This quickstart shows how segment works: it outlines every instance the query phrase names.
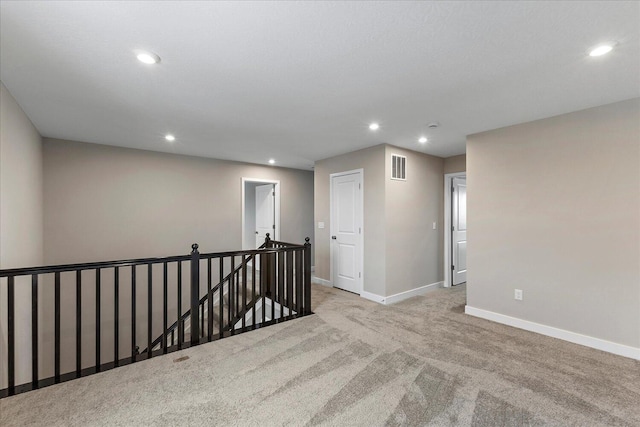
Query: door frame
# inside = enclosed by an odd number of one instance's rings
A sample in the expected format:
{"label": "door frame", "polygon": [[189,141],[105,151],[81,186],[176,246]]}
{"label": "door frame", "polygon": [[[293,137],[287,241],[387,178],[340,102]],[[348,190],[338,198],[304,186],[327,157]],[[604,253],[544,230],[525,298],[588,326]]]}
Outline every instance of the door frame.
{"label": "door frame", "polygon": [[458,177],[464,177],[466,180],[467,174],[466,172],[458,172],[454,173],[449,173],[444,175],[444,254],[444,287],[452,287],[451,260],[452,236],[451,229],[452,201],[451,190],[453,178]]}
{"label": "door frame", "polygon": [[254,248],[244,248],[245,236],[245,191],[246,183],[274,184],[275,198],[274,202],[275,210],[275,214],[274,219],[276,227],[274,236],[271,236],[272,240],[280,241],[280,229],[281,225],[280,218],[281,191],[280,182],[279,180],[274,180],[254,178],[242,177],[241,182],[241,240],[241,247],[244,249],[256,249]]}
{"label": "door frame", "polygon": [[364,267],[364,235],[365,231],[364,222],[364,168],[358,169],[335,173],[331,173],[329,176],[330,183],[329,206],[330,213],[329,218],[330,227],[329,228],[330,265],[330,278],[332,286],[335,287],[334,274],[334,246],[331,237],[333,234],[334,221],[333,214],[333,178],[346,175],[356,174],[360,175],[361,190],[359,193],[359,213],[362,232],[359,235],[358,243],[360,247],[360,255],[356,261],[359,263],[358,270],[362,273],[358,279],[359,295],[364,291],[363,286],[365,276]]}

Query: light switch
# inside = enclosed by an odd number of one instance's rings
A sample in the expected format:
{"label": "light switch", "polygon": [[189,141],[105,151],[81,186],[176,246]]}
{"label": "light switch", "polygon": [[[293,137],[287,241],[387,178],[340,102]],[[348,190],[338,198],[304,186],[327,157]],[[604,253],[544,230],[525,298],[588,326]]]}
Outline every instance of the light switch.
{"label": "light switch", "polygon": [[432,227],[434,231],[436,228],[436,222],[433,222]]}
{"label": "light switch", "polygon": [[318,222],[318,228],[320,229],[324,229],[325,227],[325,223],[323,222]]}

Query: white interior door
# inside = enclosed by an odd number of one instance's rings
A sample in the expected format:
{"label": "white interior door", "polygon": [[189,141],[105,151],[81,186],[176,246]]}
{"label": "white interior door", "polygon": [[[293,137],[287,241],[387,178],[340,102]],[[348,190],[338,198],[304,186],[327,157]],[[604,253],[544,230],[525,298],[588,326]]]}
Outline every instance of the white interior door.
{"label": "white interior door", "polygon": [[452,252],[452,284],[457,285],[466,282],[466,275],[467,271],[466,262],[466,257],[467,241],[466,237],[467,231],[466,208],[466,178],[454,177],[452,181],[452,240],[451,244]]}
{"label": "white interior door", "polygon": [[256,199],[256,234],[256,247],[258,247],[264,243],[266,237],[266,233],[270,233],[271,239],[275,239],[275,193],[273,184],[263,185],[257,186],[255,191]]}
{"label": "white interior door", "polygon": [[331,231],[333,286],[359,294],[362,289],[362,249],[361,238],[363,217],[361,192],[362,188],[362,176],[361,172],[331,176]]}

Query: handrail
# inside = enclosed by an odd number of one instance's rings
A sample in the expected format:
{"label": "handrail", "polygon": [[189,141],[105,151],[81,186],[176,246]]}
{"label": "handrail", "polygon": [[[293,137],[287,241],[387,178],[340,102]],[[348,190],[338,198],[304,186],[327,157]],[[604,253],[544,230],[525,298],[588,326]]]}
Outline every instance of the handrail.
{"label": "handrail", "polygon": [[299,247],[302,246],[298,244],[281,241],[270,240],[272,241],[270,241],[271,244],[288,246],[295,247]]}
{"label": "handrail", "polygon": [[0,269],[0,277],[18,276],[36,274],[43,274],[70,271],[89,270],[100,268],[119,267],[123,267],[135,265],[140,265],[153,264],[167,262],[186,261],[190,260],[190,255],[175,256],[152,258],[144,258],[128,260],[123,260],[83,263],[33,267],[6,269]]}
{"label": "handrail", "polygon": [[[167,262],[188,261],[192,258],[189,254],[176,256],[149,258],[83,263],[33,267],[6,269],[0,269],[0,277],[19,276],[35,274],[42,274],[71,271],[86,270],[91,270],[99,268],[124,267],[138,265],[157,264]],[[275,253],[280,252],[276,249],[259,247],[260,249],[211,253],[205,254],[200,254],[200,259],[211,259],[245,255],[254,255],[262,253]],[[278,249],[290,250],[303,249],[305,245],[296,245]]]}

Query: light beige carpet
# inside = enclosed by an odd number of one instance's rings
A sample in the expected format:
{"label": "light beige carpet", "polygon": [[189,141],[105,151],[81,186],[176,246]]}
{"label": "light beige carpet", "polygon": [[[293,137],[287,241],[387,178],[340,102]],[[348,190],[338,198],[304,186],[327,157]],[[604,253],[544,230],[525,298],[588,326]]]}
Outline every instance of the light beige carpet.
{"label": "light beige carpet", "polygon": [[[463,315],[465,288],[443,289],[390,306],[381,306],[349,293],[313,285],[314,315],[66,383],[0,400],[0,426],[29,425],[58,426],[131,425],[346,426],[447,425],[474,426],[640,426],[640,362]],[[182,355],[190,358],[184,362],[173,362]]]}

